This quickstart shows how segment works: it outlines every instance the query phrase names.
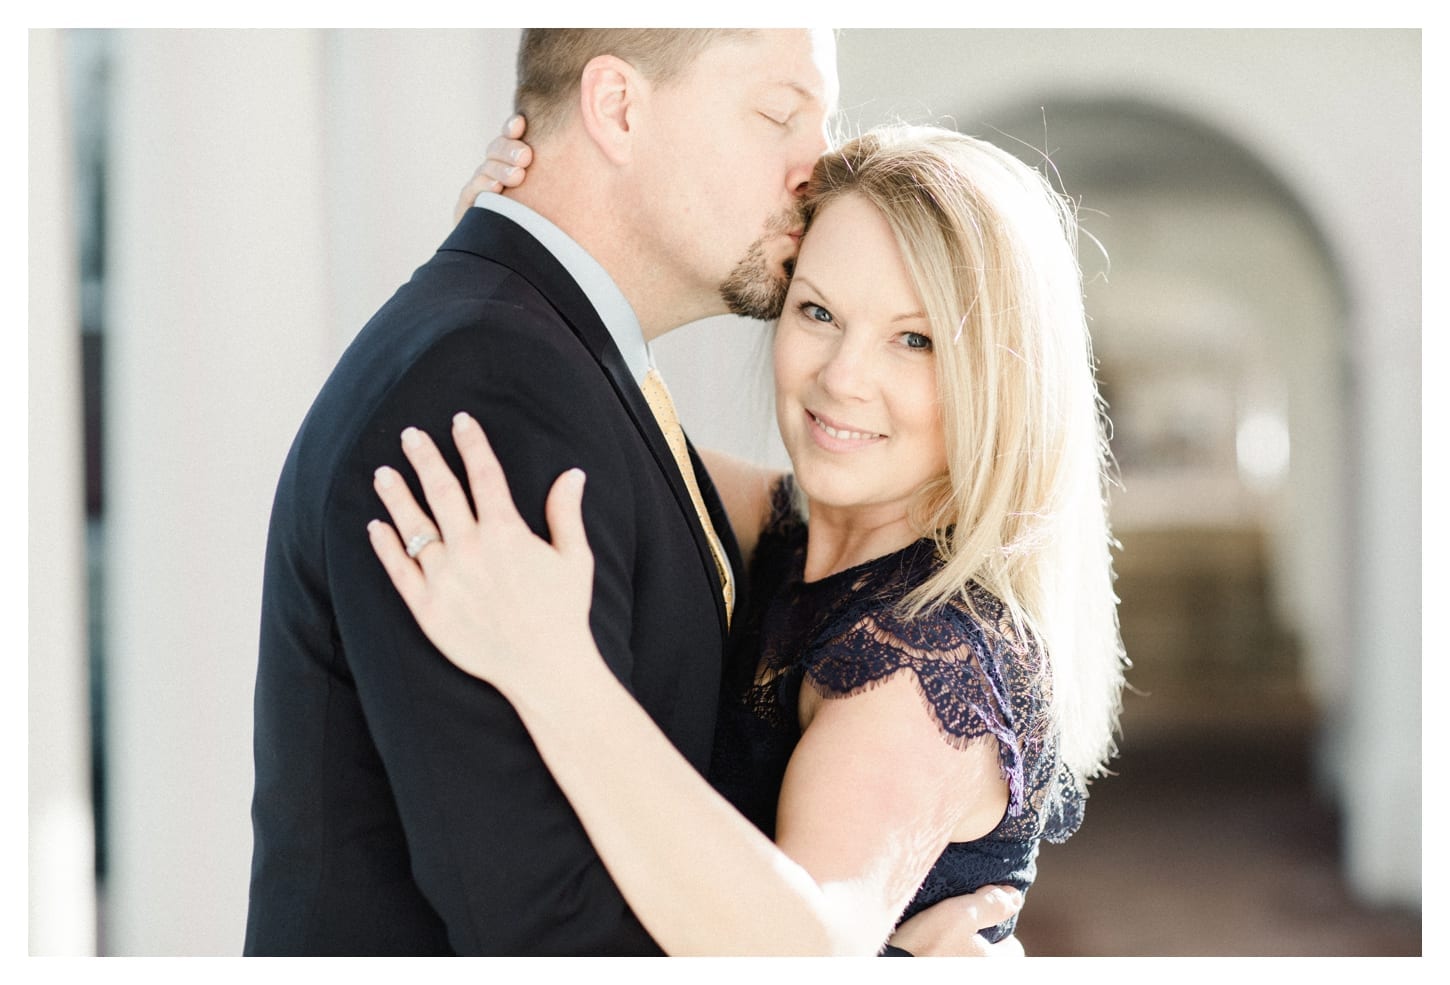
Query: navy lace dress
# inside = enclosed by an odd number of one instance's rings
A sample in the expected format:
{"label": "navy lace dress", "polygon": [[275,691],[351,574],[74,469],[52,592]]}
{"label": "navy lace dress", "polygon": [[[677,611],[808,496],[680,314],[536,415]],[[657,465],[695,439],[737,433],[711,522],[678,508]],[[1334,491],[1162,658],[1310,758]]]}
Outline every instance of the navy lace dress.
{"label": "navy lace dress", "polygon": [[[997,828],[978,840],[948,845],[905,912],[904,919],[940,900],[990,884],[1014,885],[1025,892],[1033,881],[1039,840],[1062,842],[1080,826],[1083,804],[1077,785],[1062,763],[1041,714],[1049,681],[1041,672],[1040,652],[1014,632],[1003,605],[992,595],[972,584],[969,604],[951,605],[908,624],[895,615],[896,604],[940,566],[931,540],[921,540],[901,550],[810,583],[803,579],[807,527],[794,507],[794,487],[788,476],[774,490],[771,516],[750,565],[751,603],[741,621],[726,678],[710,781],[755,824],[773,838],[776,807],[787,763],[799,739],[798,702],[803,683],[830,699],[857,694],[905,669],[912,672],[923,697],[923,713],[931,716],[945,741],[957,746],[986,735],[996,739],[1002,773],[1009,786],[1009,806]],[[993,942],[1010,934],[1015,918],[986,933]]]}

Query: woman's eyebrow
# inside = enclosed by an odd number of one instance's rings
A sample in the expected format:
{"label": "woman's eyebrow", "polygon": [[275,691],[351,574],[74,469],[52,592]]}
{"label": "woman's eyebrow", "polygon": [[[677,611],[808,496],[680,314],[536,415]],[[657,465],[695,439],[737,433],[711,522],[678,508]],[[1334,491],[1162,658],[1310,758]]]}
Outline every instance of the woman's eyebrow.
{"label": "woman's eyebrow", "polygon": [[793,283],[802,283],[811,290],[811,292],[818,296],[823,300],[828,300],[825,292],[807,277],[798,273],[793,278]]}
{"label": "woman's eyebrow", "polygon": [[[829,305],[830,299],[823,290],[806,276],[797,273],[793,279],[793,283],[801,283],[822,301]],[[889,319],[888,324],[904,321],[921,320],[927,320],[926,314],[920,308],[911,311],[898,314]]]}
{"label": "woman's eyebrow", "polygon": [[911,320],[924,320],[928,317],[920,310],[914,310],[908,313],[905,313],[894,316],[890,321],[895,322]]}

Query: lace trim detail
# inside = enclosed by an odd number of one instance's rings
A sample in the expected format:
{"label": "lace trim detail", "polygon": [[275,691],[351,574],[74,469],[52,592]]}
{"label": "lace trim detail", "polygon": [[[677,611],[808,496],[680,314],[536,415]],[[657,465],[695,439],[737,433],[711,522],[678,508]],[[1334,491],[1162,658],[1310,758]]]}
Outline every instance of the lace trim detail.
{"label": "lace trim detail", "polygon": [[755,628],[753,672],[740,692],[756,717],[778,732],[798,734],[799,689],[805,682],[825,699],[847,699],[909,670],[927,710],[945,741],[957,748],[989,735],[997,741],[999,765],[1010,792],[1007,816],[989,839],[1064,841],[1081,823],[1083,799],[1076,782],[1059,758],[1056,738],[1047,727],[1045,711],[1051,695],[1051,681],[1037,641],[1019,632],[1004,604],[982,586],[970,583],[964,597],[910,621],[896,612],[902,599],[935,571],[940,562],[929,539],[813,583],[802,582],[807,526],[797,507],[793,480],[787,475],[773,489],[771,511],[752,565],[753,582],[771,596]]}
{"label": "lace trim detail", "polygon": [[[793,474],[785,473],[773,485],[770,498],[770,511],[759,538],[761,544],[771,539],[786,539],[795,531],[805,531],[805,519],[800,510]],[[757,548],[757,557],[767,553]]]}
{"label": "lace trim detail", "polygon": [[827,699],[850,697],[880,685],[908,671],[944,740],[957,749],[988,735],[996,739],[1001,773],[1009,788],[1009,816],[1019,816],[1024,806],[1024,769],[1022,744],[1015,727],[1026,709],[1015,708],[1004,681],[1001,648],[986,645],[986,634],[957,609],[949,608],[907,624],[888,610],[864,615],[843,633],[810,652],[802,668],[813,689]]}

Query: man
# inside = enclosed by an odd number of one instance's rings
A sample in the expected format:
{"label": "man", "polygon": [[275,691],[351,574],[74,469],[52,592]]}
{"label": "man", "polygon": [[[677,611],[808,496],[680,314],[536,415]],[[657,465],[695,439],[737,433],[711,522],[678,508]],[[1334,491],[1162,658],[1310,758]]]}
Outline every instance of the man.
{"label": "man", "polygon": [[441,248],[363,329],[323,388],[294,442],[279,482],[267,548],[255,731],[254,857],[246,954],[646,954],[659,952],[627,907],[507,702],[493,689],[456,670],[426,641],[373,556],[364,527],[382,512],[370,482],[377,466],[404,464],[398,436],[410,424],[441,436],[455,412],[468,411],[485,426],[528,523],[542,533],[544,496],[557,474],[581,466],[590,477],[584,518],[596,560],[591,626],[605,659],[680,751],[703,773],[708,763],[739,553],[709,476],[643,389],[651,389],[647,341],[679,325],[728,310],[765,318],[778,310],[800,229],[795,207],[818,154],[837,91],[831,35],[802,31],[525,31],[519,58],[519,101],[538,155],[525,188],[480,200]]}

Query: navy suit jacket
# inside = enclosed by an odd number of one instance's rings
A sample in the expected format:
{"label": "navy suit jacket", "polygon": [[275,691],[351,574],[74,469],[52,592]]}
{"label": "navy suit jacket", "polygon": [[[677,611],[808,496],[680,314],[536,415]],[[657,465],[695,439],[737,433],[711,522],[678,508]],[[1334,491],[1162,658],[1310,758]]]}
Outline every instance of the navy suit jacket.
{"label": "navy suit jacket", "polygon": [[[254,848],[245,952],[249,954],[647,954],[659,951],[625,903],[509,704],[491,687],[454,668],[424,637],[371,551],[365,523],[386,514],[372,489],[372,472],[382,464],[398,466],[423,501],[398,444],[402,428],[415,424],[433,435],[460,476],[462,467],[448,437],[453,413],[465,409],[481,421],[502,463],[523,517],[542,535],[544,495],[560,472],[578,465],[589,475],[583,513],[596,562],[591,624],[604,659],[685,757],[703,773],[709,765],[727,624],[716,569],[685,485],[647,404],[603,324],[576,283],[534,238],[503,216],[472,208],[438,252],[374,316],[342,357],[301,426],[279,479],[268,537],[255,708]],[[738,573],[738,549],[708,475],[696,459],[702,492]]]}

